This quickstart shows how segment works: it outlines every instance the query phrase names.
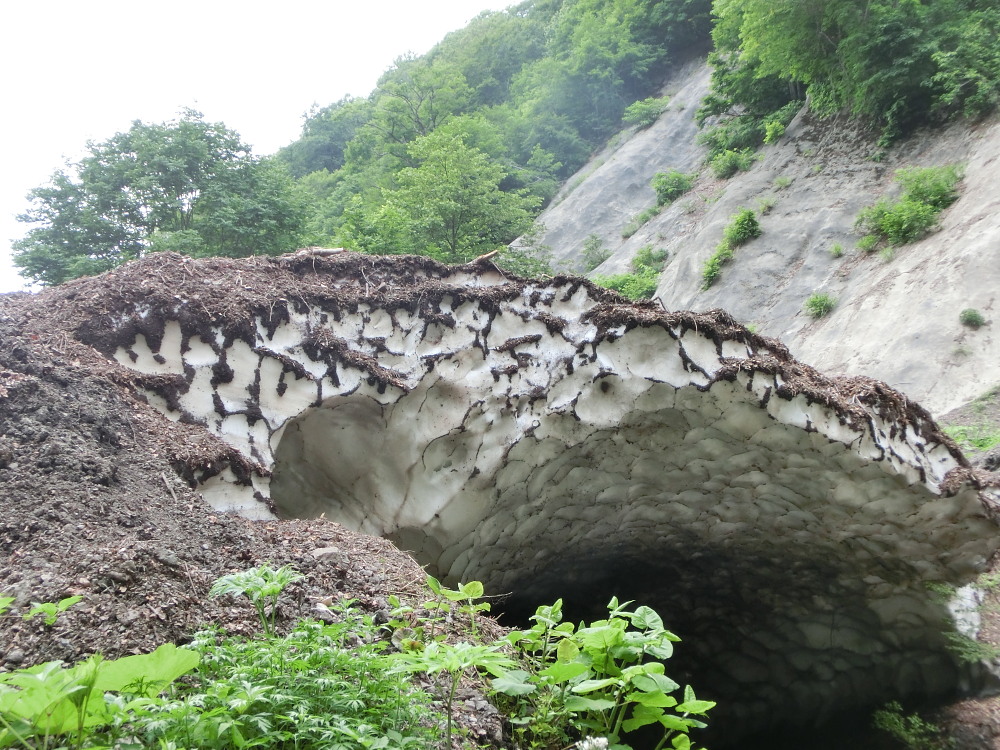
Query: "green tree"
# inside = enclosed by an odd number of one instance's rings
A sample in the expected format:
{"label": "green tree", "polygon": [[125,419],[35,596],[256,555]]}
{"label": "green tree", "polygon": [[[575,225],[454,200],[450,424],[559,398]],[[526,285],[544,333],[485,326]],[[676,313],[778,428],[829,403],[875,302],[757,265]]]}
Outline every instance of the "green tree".
{"label": "green tree", "polygon": [[133,123],[132,128],[101,143],[89,143],[87,157],[52,176],[51,183],[28,193],[33,206],[18,219],[33,225],[24,238],[14,243],[14,261],[25,277],[42,284],[56,284],[79,276],[101,272],[157,249],[174,249],[200,255],[236,256],[279,253],[295,247],[305,218],[302,201],[282,165],[253,157],[238,135],[220,123],[205,123],[201,114],[187,109],[178,120],[160,124]]}
{"label": "green tree", "polygon": [[522,190],[504,192],[499,186],[507,174],[503,167],[482,151],[467,144],[464,136],[444,129],[416,139],[407,149],[416,166],[404,168],[396,176],[398,187],[393,190],[383,190],[378,200],[365,205],[359,198],[349,212],[345,226],[348,241],[364,251],[379,253],[412,252],[430,255],[446,262],[462,262],[504,246],[530,227],[539,199]]}

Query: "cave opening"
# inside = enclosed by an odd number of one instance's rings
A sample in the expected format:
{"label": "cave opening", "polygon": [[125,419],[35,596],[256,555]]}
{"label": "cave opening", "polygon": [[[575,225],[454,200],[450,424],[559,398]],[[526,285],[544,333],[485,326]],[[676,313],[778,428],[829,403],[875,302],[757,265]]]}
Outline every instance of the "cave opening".
{"label": "cave opening", "polygon": [[599,619],[612,596],[653,607],[681,640],[666,670],[674,680],[692,685],[700,697],[717,701],[702,739],[716,748],[762,746],[791,748],[804,731],[815,748],[817,736],[838,736],[849,729],[875,748],[869,728],[871,710],[892,700],[946,699],[968,677],[946,646],[944,633],[952,629],[945,606],[926,594],[925,538],[885,518],[885,507],[898,507],[909,486],[847,446],[777,422],[760,409],[739,412],[740,430],[733,430],[734,411],[678,405],[633,409],[613,425],[581,433],[572,416],[508,425],[480,402],[458,411],[444,398],[428,413],[433,394],[422,393],[416,409],[411,395],[391,405],[366,396],[339,398],[289,420],[278,437],[270,494],[282,517],[325,516],[355,530],[386,537],[447,583],[482,580],[489,594],[503,597],[495,608],[506,624],[523,626],[537,606],[562,598],[570,621]]}

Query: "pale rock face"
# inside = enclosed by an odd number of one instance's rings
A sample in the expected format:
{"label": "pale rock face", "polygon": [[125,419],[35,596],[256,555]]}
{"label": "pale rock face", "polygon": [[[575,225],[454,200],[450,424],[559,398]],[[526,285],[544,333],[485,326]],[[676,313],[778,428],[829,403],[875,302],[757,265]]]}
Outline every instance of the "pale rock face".
{"label": "pale rock face", "polygon": [[[172,418],[201,423],[261,468],[247,485],[227,469],[201,487],[213,507],[261,519],[272,503],[279,516],[326,517],[361,531],[390,538],[449,581],[480,579],[492,594],[512,594],[499,608],[522,616],[560,596],[579,611],[598,612],[612,593],[655,606],[682,639],[675,668],[690,673],[699,694],[720,701],[717,721],[738,735],[793,716],[807,723],[891,697],[945,694],[966,678],[943,646],[952,615],[925,589],[928,582],[962,585],[971,581],[998,546],[982,490],[921,409],[873,381],[833,382],[792,361],[780,345],[747,332],[723,314],[692,315],[617,304],[606,294],[572,279],[520,284],[484,267],[458,269],[434,286],[381,303],[362,294],[349,305],[327,299],[289,307],[280,323],[251,311],[244,339],[217,327],[165,320],[157,349],[140,333],[113,354],[119,362],[149,376],[171,376],[172,391],[149,387],[148,398]],[[343,291],[351,282],[333,276],[326,281]]]}

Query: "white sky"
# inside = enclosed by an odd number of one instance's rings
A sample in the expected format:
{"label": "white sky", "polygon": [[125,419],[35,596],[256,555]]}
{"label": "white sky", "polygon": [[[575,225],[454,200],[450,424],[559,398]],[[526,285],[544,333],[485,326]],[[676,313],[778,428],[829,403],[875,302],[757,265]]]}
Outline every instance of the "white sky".
{"label": "white sky", "polygon": [[5,105],[0,131],[6,149],[0,170],[0,293],[22,288],[24,282],[10,264],[9,242],[28,228],[13,217],[27,209],[26,192],[45,183],[66,160],[82,156],[87,140],[102,141],[128,128],[133,120],[160,122],[173,119],[180,108],[189,106],[239,132],[258,155],[271,153],[299,136],[303,115],[314,104],[327,105],[347,94],[366,96],[395,58],[408,51],[424,53],[450,31],[460,28],[484,9],[502,10],[516,0],[284,0],[280,3],[217,0],[1,0],[0,5],[0,101]]}

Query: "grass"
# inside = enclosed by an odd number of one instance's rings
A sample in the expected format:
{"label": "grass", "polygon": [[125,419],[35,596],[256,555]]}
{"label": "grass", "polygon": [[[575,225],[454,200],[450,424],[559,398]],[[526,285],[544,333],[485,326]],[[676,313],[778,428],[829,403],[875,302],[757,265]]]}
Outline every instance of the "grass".
{"label": "grass", "polygon": [[960,312],[959,319],[962,324],[973,329],[977,329],[984,325],[986,321],[982,314],[977,309],[971,308],[966,308]]}
{"label": "grass", "polygon": [[960,425],[944,427],[944,432],[954,439],[963,450],[987,451],[1000,445],[1000,428],[982,424],[978,425]]}
{"label": "grass", "polygon": [[817,319],[826,316],[833,310],[836,305],[836,299],[825,293],[814,293],[804,302],[804,308],[809,315]]}
{"label": "grass", "polygon": [[702,269],[702,291],[710,288],[721,275],[722,267],[734,257],[736,248],[761,235],[762,232],[754,210],[743,208],[733,215],[730,222],[724,230],[722,242],[718,245],[713,253],[705,262]]}

